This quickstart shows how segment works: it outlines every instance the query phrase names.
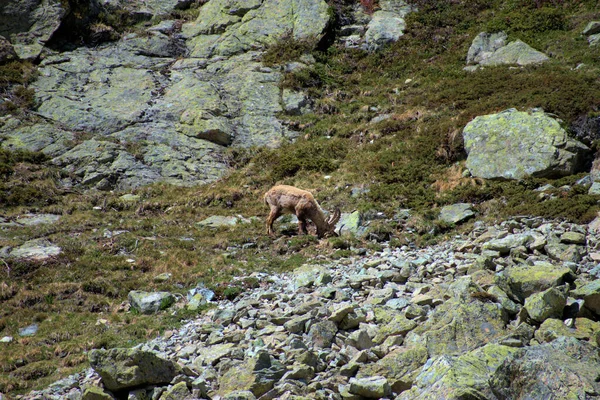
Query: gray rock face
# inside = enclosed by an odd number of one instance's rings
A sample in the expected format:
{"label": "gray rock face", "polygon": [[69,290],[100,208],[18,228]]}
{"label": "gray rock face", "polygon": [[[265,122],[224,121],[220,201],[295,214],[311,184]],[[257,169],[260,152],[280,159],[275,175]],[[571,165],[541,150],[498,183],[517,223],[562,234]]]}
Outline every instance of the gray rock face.
{"label": "gray rock face", "polygon": [[499,113],[477,117],[465,126],[463,133],[465,149],[468,155],[466,165],[473,176],[491,179],[520,179],[530,176],[542,177],[568,175],[577,171],[583,161],[583,157],[589,150],[585,145],[568,137],[567,132],[562,128],[557,120],[540,111],[524,112],[511,109]]}
{"label": "gray rock face", "polygon": [[100,375],[105,386],[108,390],[117,391],[144,385],[161,384],[170,382],[181,370],[177,364],[169,360],[163,359],[150,352],[130,349],[115,348],[110,350],[92,350],[89,354],[90,366]]}
{"label": "gray rock face", "polygon": [[[289,33],[295,39],[319,39],[331,20],[324,0],[284,0],[246,1],[212,0],[202,7],[198,20],[185,24],[180,33],[174,21],[163,21],[140,34],[134,33],[123,36],[118,42],[47,55],[40,65],[40,75],[32,87],[36,92],[39,113],[46,120],[31,126],[14,119],[0,127],[0,134],[5,137],[2,146],[13,149],[40,150],[54,157],[54,162],[74,177],[68,184],[101,189],[128,189],[159,181],[182,185],[205,183],[219,179],[227,170],[224,153],[226,146],[276,146],[296,136],[276,118],[279,113],[299,114],[310,107],[306,96],[289,90],[282,93],[278,85],[282,77],[281,68],[265,68],[260,62],[261,50]],[[32,13],[39,8],[46,10],[50,20],[59,23],[64,13],[58,0],[41,0],[24,3],[12,2],[2,10],[24,17],[6,30],[8,34],[30,28],[31,23],[45,26],[43,34],[34,24],[30,31],[36,34],[35,49],[14,44],[18,53],[39,51],[56,25]],[[123,12],[144,21],[190,4],[189,0],[129,2],[111,0],[102,3],[107,13]]]}
{"label": "gray rock face", "polygon": [[489,57],[481,61],[480,60],[480,65],[487,66],[492,66],[506,64],[515,64],[521,66],[533,64],[540,64],[550,59],[543,53],[536,50],[520,40],[516,40],[497,50]]}

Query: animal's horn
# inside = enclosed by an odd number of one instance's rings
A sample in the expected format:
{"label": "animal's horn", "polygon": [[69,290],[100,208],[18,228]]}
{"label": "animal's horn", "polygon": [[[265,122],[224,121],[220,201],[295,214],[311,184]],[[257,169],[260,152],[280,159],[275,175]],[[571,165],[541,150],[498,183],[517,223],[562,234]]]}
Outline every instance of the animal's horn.
{"label": "animal's horn", "polygon": [[328,224],[329,225],[333,228],[338,221],[340,220],[341,214],[339,208],[336,208],[333,213],[329,219]]}

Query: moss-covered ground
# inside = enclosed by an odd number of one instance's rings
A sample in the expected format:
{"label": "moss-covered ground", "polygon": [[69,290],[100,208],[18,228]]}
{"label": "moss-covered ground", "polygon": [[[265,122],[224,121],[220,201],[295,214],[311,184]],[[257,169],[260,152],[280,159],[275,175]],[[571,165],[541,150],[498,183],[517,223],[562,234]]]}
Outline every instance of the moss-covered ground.
{"label": "moss-covered ground", "polygon": [[[256,279],[234,280],[257,271],[286,271],[308,262],[349,256],[355,247],[378,247],[375,243],[347,237],[322,240],[279,230],[276,238],[266,237],[262,221],[267,213],[261,195],[274,183],[292,184],[312,191],[325,208],[384,212],[390,218],[399,208],[413,209],[412,235],[400,230],[393,222],[379,221],[377,229],[398,245],[411,241],[419,244],[441,239],[440,233],[459,229],[436,221],[436,211],[442,205],[465,201],[474,203],[482,219],[495,220],[525,214],[587,222],[598,212],[598,197],[587,195],[585,188],[555,189],[553,197],[544,199],[534,189],[548,182],[558,188],[575,183],[583,174],[556,180],[531,179],[519,182],[495,182],[463,177],[464,159],[460,133],[465,124],[476,116],[514,107],[523,110],[536,106],[561,117],[567,128],[580,115],[598,116],[600,101],[600,52],[590,49],[580,33],[588,21],[600,19],[600,9],[596,1],[455,0],[451,1],[416,0],[419,11],[408,16],[406,34],[396,43],[374,54],[330,45],[311,51],[317,62],[313,67],[286,76],[283,86],[306,89],[315,99],[314,113],[295,117],[281,116],[302,133],[297,141],[277,149],[231,150],[231,174],[210,185],[186,188],[158,184],[131,192],[140,198],[129,202],[120,198],[124,193],[62,191],[57,183],[61,174],[40,154],[0,152],[0,215],[9,220],[27,213],[53,213],[61,215],[59,223],[34,227],[0,228],[0,247],[17,245],[32,238],[45,237],[63,248],[63,254],[47,262],[6,261],[0,261],[0,337],[13,336],[13,343],[0,343],[0,393],[16,393],[38,388],[87,366],[85,352],[93,348],[132,345],[172,328],[194,314],[179,308],[152,317],[125,311],[129,290],[165,290],[184,294],[200,282],[228,299],[257,283]],[[471,73],[463,71],[467,51],[477,32],[504,29],[511,39],[519,38],[552,57],[545,65],[522,68],[490,67]],[[10,103],[0,107],[1,114],[24,112],[34,106],[26,89],[33,68],[29,65],[11,64],[0,68],[0,89],[10,94]],[[264,60],[273,65],[298,57],[310,47],[287,39],[270,49]],[[258,221],[226,229],[199,228],[195,223],[211,215],[238,215],[259,217]],[[18,329],[36,322],[40,328],[35,336],[19,337]],[[373,124],[370,119],[386,112],[392,118]],[[154,278],[165,271],[173,275],[169,280],[157,282]],[[352,198],[352,188],[369,188],[368,192]],[[349,5],[337,1],[334,11]]]}

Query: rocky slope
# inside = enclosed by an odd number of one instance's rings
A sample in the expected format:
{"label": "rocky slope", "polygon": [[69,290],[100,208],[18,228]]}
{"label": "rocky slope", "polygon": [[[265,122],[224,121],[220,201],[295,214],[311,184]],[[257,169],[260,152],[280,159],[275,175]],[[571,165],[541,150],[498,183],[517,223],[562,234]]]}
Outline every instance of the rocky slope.
{"label": "rocky slope", "polygon": [[380,252],[361,251],[363,255],[334,261],[319,258],[287,275],[254,274],[262,287],[243,293],[233,301],[217,301],[202,317],[134,349],[94,350],[88,355],[93,369],[58,382],[45,390],[20,397],[24,399],[94,399],[98,398],[159,399],[293,399],[444,398],[448,399],[591,398],[600,394],[597,373],[600,363],[597,348],[600,335],[598,269],[599,221],[584,225],[522,217],[489,227],[477,222],[470,234],[460,235],[440,244],[420,249],[384,247]]}
{"label": "rocky slope", "polygon": [[[56,51],[43,46],[68,26],[68,7],[56,0],[46,4],[10,2],[3,8],[1,17],[7,21],[15,14],[22,16],[22,24],[8,24],[3,34],[11,39],[17,55],[23,59],[40,60],[39,76],[31,88],[35,90],[38,119],[33,121],[8,115],[0,124],[3,148],[42,151],[50,156],[68,177],[61,182],[65,186],[75,185],[103,190],[133,188],[159,181],[182,185],[200,184],[216,180],[227,172],[226,147],[276,146],[297,136],[277,117],[286,114],[300,114],[310,109],[310,100],[302,93],[279,88],[283,72],[303,68],[315,61],[310,57],[276,68],[263,67],[260,60],[265,47],[285,37],[316,42],[324,37],[334,20],[325,0],[298,1],[284,0],[228,1],[212,0],[203,6],[197,19],[189,23],[164,18],[190,2],[112,2],[86,10],[91,14],[125,15],[136,21],[164,19],[157,23],[147,22],[145,30],[122,35],[116,42],[101,42],[95,46]],[[355,8],[364,29],[354,38],[373,49],[402,35],[400,28],[390,32],[390,27],[403,26],[403,17],[410,8],[402,1],[386,1],[373,17]],[[114,39],[115,32],[100,22],[92,26],[101,40]],[[53,13],[45,12],[50,5]]]}

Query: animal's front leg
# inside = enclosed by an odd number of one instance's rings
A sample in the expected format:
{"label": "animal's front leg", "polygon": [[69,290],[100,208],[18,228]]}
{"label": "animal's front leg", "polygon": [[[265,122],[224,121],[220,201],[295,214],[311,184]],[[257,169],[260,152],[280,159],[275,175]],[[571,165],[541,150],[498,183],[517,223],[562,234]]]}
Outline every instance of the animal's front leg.
{"label": "animal's front leg", "polygon": [[302,218],[298,218],[299,231],[298,231],[300,235],[303,234],[308,234],[307,229],[307,223],[306,219]]}

